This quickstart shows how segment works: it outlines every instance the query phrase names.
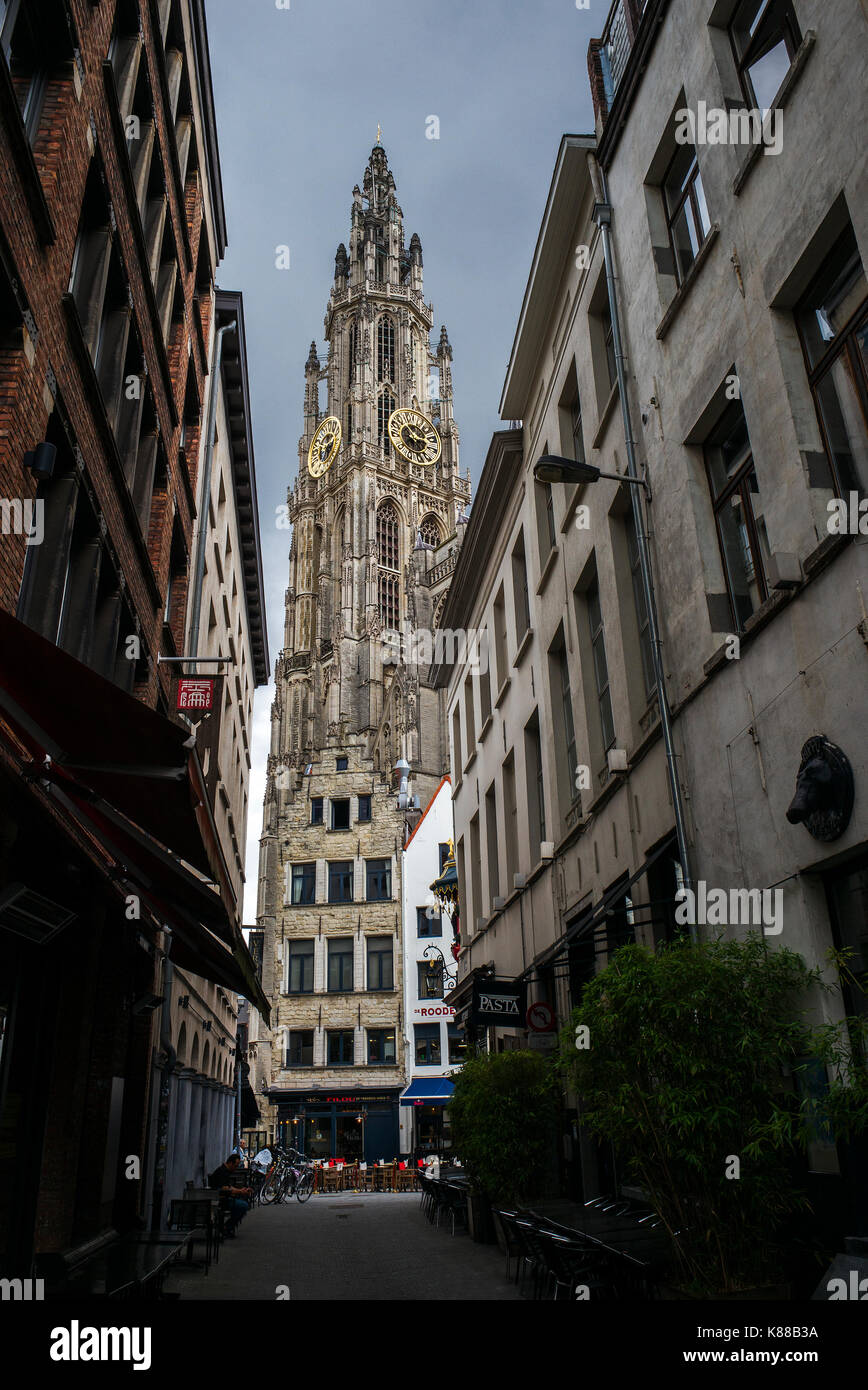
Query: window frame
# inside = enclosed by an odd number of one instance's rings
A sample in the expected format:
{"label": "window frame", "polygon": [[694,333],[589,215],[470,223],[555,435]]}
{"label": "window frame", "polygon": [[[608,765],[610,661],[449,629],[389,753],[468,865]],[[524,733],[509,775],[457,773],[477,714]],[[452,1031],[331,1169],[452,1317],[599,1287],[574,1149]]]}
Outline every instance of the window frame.
{"label": "window frame", "polygon": [[[344,832],[351,829],[351,814],[350,797],[334,797],[330,799],[330,831]],[[335,823],[336,817],[336,806],[346,806],[346,825],[338,825]]]}
{"label": "window frame", "polygon": [[[442,1046],[441,1027],[439,1023],[414,1023],[413,1046],[414,1066],[442,1066]],[[425,1058],[420,1058],[419,1052],[420,1042],[425,1044]],[[432,1050],[435,1055],[431,1056]]]}
{"label": "window frame", "polygon": [[[382,935],[370,935],[365,937],[366,993],[393,993],[395,988],[394,947],[394,940],[392,936]],[[387,986],[382,983],[384,973],[383,960],[388,956],[389,966],[388,973],[390,982]],[[371,984],[372,976],[375,972],[380,982],[376,984]],[[372,960],[377,962],[377,971],[372,973]],[[388,946],[379,946],[375,943],[388,943]]]}
{"label": "window frame", "polygon": [[[661,181],[660,187],[675,279],[679,288],[683,285],[698,257],[701,249],[710,233],[711,223],[697,152],[695,146],[679,144],[668,164]],[[674,234],[674,228],[682,211],[687,206],[688,202],[698,240],[690,265],[683,269]],[[671,209],[668,187],[669,177],[676,161],[686,148],[692,149],[693,160],[683,181],[676,204]],[[697,181],[702,191],[703,211],[695,192]]]}
{"label": "window frame", "polygon": [[[327,902],[334,905],[348,904],[354,902],[354,860],[327,861],[328,868],[327,877]],[[339,879],[348,880],[349,896],[333,897],[333,889],[335,884]]]}
{"label": "window frame", "polygon": [[[360,794],[358,797],[357,822],[364,823],[369,823],[372,819],[372,798],[371,794]],[[362,815],[362,802],[366,803],[367,814]]]}
{"label": "window frame", "polygon": [[[392,885],[392,862],[390,857],[365,860],[365,876],[366,902],[393,902]],[[384,880],[382,887],[388,891],[372,895],[371,891],[372,879],[376,880],[379,876]],[[382,865],[381,869],[373,869],[371,865]]]}
{"label": "window frame", "polygon": [[[366,1029],[366,1048],[367,1066],[397,1066],[397,1028],[393,1025],[384,1027]],[[372,1041],[375,1037],[378,1041],[378,1050],[382,1051],[389,1036],[391,1036],[393,1054],[391,1058],[380,1056],[374,1060],[371,1056]]]}
{"label": "window frame", "polygon": [[[355,1066],[355,1030],[351,1028],[326,1029],[326,1064],[335,1067]],[[332,1041],[339,1038],[345,1042],[349,1037],[349,1060],[343,1055],[339,1057],[332,1057]],[[343,1054],[346,1050],[342,1044],[339,1051]]]}
{"label": "window frame", "polygon": [[[703,446],[703,457],[725,583],[735,632],[742,633],[747,622],[769,597],[769,589],[749,486],[751,477],[758,481],[747,419],[740,401],[735,401],[722,413]],[[737,492],[740,497],[748,543],[759,595],[758,607],[742,621],[736,610],[734,590],[730,575],[721,523],[721,515]],[[744,420],[747,443],[743,454],[724,487],[718,493],[713,478],[709,452],[712,439],[730,415],[735,420],[738,409]]]}
{"label": "window frame", "polygon": [[324,824],[324,798],[320,796],[310,798],[311,812],[310,825],[315,826]]}
{"label": "window frame", "polygon": [[[345,993],[354,992],[354,965],[355,959],[354,940],[352,936],[327,937],[326,980],[326,993]],[[349,984],[344,983],[347,973],[344,965],[349,960]],[[340,983],[333,983],[333,973],[339,974]],[[341,967],[339,972],[332,969],[333,962]],[[339,942],[342,949],[336,949]]]}
{"label": "window frame", "polygon": [[[316,900],[316,860],[291,864],[290,887],[290,905],[295,906],[305,906],[315,904]],[[303,888],[305,884],[309,885],[310,891],[310,897],[296,897],[296,885],[297,881]]]}
{"label": "window frame", "polygon": [[[287,973],[285,994],[290,995],[305,995],[314,993],[315,963],[315,938],[290,938],[288,942],[287,955]],[[302,983],[298,988],[293,988],[293,962],[299,962],[301,966],[300,974]],[[305,988],[304,983],[307,976],[307,964],[309,960],[309,987]],[[303,950],[299,948],[311,948]]]}
{"label": "window frame", "polygon": [[[589,628],[596,697],[604,756],[616,745],[617,739],[611,693],[611,684],[606,647],[605,624],[602,612],[601,594],[598,576],[595,574],[585,593],[585,602]],[[598,658],[598,651],[602,653],[602,660],[605,671],[605,682],[601,688]],[[599,619],[595,627],[592,613],[592,599],[595,596]],[[607,741],[606,720],[606,708],[611,728],[611,736]]]}
{"label": "window frame", "polygon": [[[292,1029],[287,1031],[286,1065],[287,1069],[296,1069],[313,1067],[314,1063],[313,1057],[315,1030],[311,1029]],[[302,1044],[301,1050],[305,1052],[309,1046],[310,1052],[310,1061],[300,1060],[294,1060],[292,1056],[293,1039],[302,1038],[310,1036],[310,1044]]]}
{"label": "window frame", "polygon": [[742,52],[735,32],[736,20],[746,0],[738,0],[727,25],[727,29],[742,93],[747,104],[751,109],[761,110],[749,71],[756,62],[756,50],[761,46],[763,26],[777,5],[782,12],[781,37],[784,42],[791,67],[796,54],[802,43],[802,35],[792,0],[758,0],[758,18],[754,30]]}
{"label": "window frame", "polygon": [[[442,937],[443,933],[442,924],[442,913],[438,913],[428,917],[429,906],[425,906],[417,906],[417,937],[423,939],[434,939]],[[436,930],[433,929],[436,923]]]}

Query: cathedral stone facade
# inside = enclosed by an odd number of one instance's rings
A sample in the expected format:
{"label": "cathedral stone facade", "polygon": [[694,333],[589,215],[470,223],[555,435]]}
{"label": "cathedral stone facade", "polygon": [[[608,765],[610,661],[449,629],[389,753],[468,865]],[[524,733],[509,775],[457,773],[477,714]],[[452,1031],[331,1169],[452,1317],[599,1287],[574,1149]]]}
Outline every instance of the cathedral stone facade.
{"label": "cathedral stone facade", "polygon": [[[471,482],[459,473],[458,432],[452,413],[451,346],[444,326],[432,351],[433,307],[424,300],[421,239],[415,233],[405,245],[403,217],[385,152],[379,143],[372,151],[361,187],[353,190],[349,247],[339,245],[324,326],[328,350],[323,362],[313,342],[305,367],[304,432],[299,442],[299,475],[287,494],[292,534],[283,649],[278,660],[260,858],[258,926],[263,935],[263,986],[274,1002],[268,1121],[278,1138],[315,1156],[391,1158],[397,1151],[406,1021],[402,1009],[401,853],[406,826],[431,797],[450,762],[443,696],[427,681],[431,647],[465,527]],[[409,460],[394,441],[394,413],[406,408],[426,418],[435,461]],[[408,808],[399,804],[401,758],[409,765]]]}

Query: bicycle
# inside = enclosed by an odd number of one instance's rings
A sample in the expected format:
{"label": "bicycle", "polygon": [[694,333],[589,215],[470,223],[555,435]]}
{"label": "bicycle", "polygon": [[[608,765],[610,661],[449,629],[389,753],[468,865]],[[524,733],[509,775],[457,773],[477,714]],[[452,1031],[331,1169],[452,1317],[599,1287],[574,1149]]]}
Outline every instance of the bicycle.
{"label": "bicycle", "polygon": [[261,1201],[266,1204],[279,1203],[294,1196],[301,1203],[307,1201],[313,1193],[314,1183],[313,1169],[306,1157],[294,1148],[288,1151],[277,1150],[277,1158],[268,1171],[261,1193]]}

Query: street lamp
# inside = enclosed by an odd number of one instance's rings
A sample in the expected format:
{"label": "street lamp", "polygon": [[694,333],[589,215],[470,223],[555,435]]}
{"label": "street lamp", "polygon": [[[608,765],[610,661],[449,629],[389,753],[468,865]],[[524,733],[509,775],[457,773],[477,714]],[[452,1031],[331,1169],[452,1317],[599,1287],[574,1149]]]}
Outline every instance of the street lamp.
{"label": "street lamp", "polygon": [[633,477],[627,474],[604,472],[594,465],[565,458],[559,456],[543,455],[534,466],[533,473],[536,481],[542,483],[586,483],[595,482],[601,477],[643,487],[649,502],[651,501],[650,487],[645,477]]}

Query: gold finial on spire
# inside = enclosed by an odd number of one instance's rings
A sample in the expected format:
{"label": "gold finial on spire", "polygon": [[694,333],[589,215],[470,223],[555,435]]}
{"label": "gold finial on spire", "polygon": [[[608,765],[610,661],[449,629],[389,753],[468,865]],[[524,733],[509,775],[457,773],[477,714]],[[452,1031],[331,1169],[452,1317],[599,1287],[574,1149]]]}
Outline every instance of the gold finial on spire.
{"label": "gold finial on spire", "polygon": [[381,127],[378,121],[377,134],[377,144],[379,145],[381,142]]}

